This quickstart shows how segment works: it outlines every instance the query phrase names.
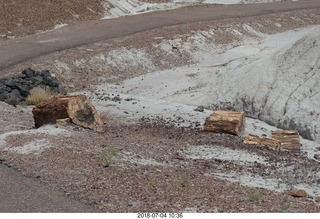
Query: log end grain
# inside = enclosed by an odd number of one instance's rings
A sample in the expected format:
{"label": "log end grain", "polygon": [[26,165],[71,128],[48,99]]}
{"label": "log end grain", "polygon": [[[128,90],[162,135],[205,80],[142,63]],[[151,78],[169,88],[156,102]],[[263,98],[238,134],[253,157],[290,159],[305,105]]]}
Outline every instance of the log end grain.
{"label": "log end grain", "polygon": [[236,135],[240,135],[244,132],[245,126],[245,113],[243,112],[222,111],[219,110],[220,111],[216,111],[207,118],[205,122],[203,130],[208,132],[223,133],[227,133]]}

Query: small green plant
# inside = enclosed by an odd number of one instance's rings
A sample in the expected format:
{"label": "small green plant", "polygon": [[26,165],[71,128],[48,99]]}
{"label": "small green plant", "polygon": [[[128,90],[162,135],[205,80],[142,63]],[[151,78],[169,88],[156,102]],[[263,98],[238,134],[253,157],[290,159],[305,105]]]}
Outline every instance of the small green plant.
{"label": "small green plant", "polygon": [[189,174],[184,174],[180,177],[179,181],[180,183],[183,187],[187,185],[188,183],[189,185],[190,179],[191,179]]}
{"label": "small green plant", "polygon": [[105,151],[103,159],[104,166],[107,167],[111,165],[115,160],[116,159],[120,156],[120,152],[119,149],[113,148],[112,148]]}
{"label": "small green plant", "polygon": [[249,194],[249,199],[251,202],[255,202],[260,200],[260,193],[259,192],[256,192]]}
{"label": "small green plant", "polygon": [[28,105],[35,105],[41,102],[42,102],[49,97],[54,95],[56,94],[52,91],[51,91],[49,87],[45,86],[39,86],[34,88],[29,91],[30,95],[27,97],[26,101]]}
{"label": "small green plant", "polygon": [[236,182],[236,192],[239,193],[243,193],[244,192],[244,188],[243,185],[242,185],[240,180]]}
{"label": "small green plant", "polygon": [[285,204],[281,206],[281,212],[288,212],[290,205],[289,204]]}

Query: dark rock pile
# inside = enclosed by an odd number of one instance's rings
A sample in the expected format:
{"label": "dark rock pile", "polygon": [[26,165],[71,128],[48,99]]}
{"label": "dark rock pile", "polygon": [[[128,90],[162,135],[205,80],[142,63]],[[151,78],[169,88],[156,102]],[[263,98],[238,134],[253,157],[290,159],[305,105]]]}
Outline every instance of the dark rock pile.
{"label": "dark rock pile", "polygon": [[23,70],[21,74],[13,77],[7,78],[0,78],[0,101],[3,101],[11,105],[21,105],[25,104],[26,99],[30,93],[29,94],[30,90],[36,87],[45,87],[50,88],[50,90],[56,93],[66,94],[65,90],[60,84],[57,78],[53,75],[47,70],[44,70],[40,72],[36,71],[32,69],[28,68],[28,69]]}

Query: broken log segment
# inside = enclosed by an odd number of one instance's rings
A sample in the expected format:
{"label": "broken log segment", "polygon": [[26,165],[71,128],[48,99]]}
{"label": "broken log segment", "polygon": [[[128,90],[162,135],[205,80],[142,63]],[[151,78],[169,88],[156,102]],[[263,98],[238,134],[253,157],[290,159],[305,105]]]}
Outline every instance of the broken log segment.
{"label": "broken log segment", "polygon": [[94,130],[99,132],[103,131],[104,122],[98,114],[95,108],[89,99],[84,95],[68,96],[64,96],[61,95],[57,96],[53,96],[38,104],[34,107],[32,111],[34,116],[35,124],[36,128],[46,124],[55,124],[56,120],[70,118],[71,122],[82,127]]}
{"label": "broken log segment", "polygon": [[299,133],[295,130],[279,130],[275,131],[272,131],[272,138],[280,142],[280,149],[283,149],[296,151],[300,151],[301,144],[300,141]]}
{"label": "broken log segment", "polygon": [[254,135],[250,135],[250,134],[246,136],[245,135],[244,142],[246,144],[252,145],[265,146],[274,150],[279,150],[280,144],[281,143],[277,140],[271,138],[261,137]]}
{"label": "broken log segment", "polygon": [[204,131],[210,132],[221,133],[228,133],[236,135],[240,135],[243,133],[245,126],[245,114],[244,112],[240,112],[224,111],[219,110],[214,112],[207,118],[206,119],[204,126]]}
{"label": "broken log segment", "polygon": [[294,197],[306,197],[308,196],[307,192],[303,189],[295,186],[292,186],[289,192],[290,195]]}

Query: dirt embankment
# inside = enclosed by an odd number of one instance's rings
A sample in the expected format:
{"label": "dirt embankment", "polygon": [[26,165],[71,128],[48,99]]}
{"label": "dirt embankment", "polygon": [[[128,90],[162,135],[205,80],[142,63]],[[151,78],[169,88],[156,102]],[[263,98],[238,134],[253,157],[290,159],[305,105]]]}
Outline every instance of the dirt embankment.
{"label": "dirt embankment", "polygon": [[27,35],[52,29],[57,25],[61,25],[67,23],[78,22],[86,20],[92,20],[97,19],[103,16],[104,10],[101,0],[70,0],[66,1],[60,0],[45,0],[41,1],[35,0],[0,0],[0,38],[9,38]]}

